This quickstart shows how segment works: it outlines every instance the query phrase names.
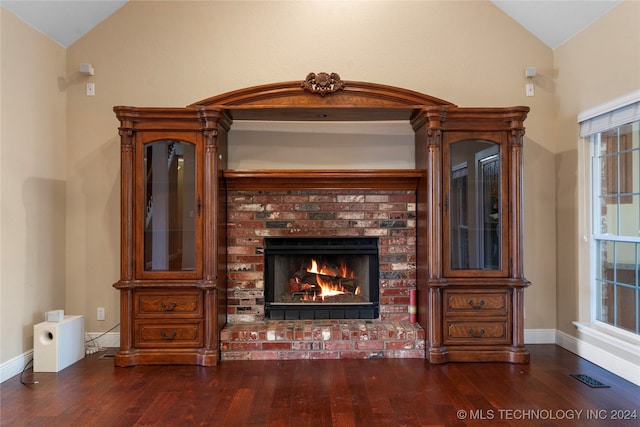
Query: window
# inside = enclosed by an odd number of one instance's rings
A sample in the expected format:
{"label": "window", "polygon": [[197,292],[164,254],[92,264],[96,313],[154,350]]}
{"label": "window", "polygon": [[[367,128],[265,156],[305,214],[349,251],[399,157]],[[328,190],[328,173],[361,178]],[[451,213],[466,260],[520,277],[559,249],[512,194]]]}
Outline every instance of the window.
{"label": "window", "polygon": [[636,101],[624,106],[596,116],[581,123],[581,134],[590,145],[592,178],[591,193],[592,218],[591,227],[592,291],[591,295],[594,320],[640,335],[640,128],[640,102]]}
{"label": "window", "polygon": [[596,320],[636,333],[640,335],[640,292],[638,267],[640,259],[640,182],[638,169],[640,165],[640,120],[591,135],[591,142],[594,150],[593,167],[592,203],[594,208],[592,225],[595,250],[595,293]]}

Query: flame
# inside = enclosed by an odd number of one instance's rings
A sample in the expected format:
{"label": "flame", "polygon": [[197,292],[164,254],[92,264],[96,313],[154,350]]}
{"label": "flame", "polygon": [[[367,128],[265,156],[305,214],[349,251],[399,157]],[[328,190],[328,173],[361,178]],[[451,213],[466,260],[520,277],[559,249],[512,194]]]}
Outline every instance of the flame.
{"label": "flame", "polygon": [[346,265],[342,264],[340,267],[341,277],[352,279],[355,279],[355,273],[351,270],[348,269]]}
{"label": "flame", "polygon": [[[311,258],[311,266],[307,268],[307,272],[314,273],[316,274],[316,281],[321,290],[320,294],[309,297],[310,300],[314,300],[319,296],[324,302],[325,298],[348,293],[345,288],[340,285],[336,285],[326,280],[325,281],[323,276],[330,277],[355,278],[355,273],[347,268],[347,266],[343,264],[338,267],[338,271],[334,268],[323,265],[319,265],[318,260]],[[358,287],[355,294],[360,295],[360,287]],[[305,295],[305,300],[307,300],[307,296]]]}
{"label": "flame", "polygon": [[318,296],[324,301],[326,297],[328,297],[345,294],[346,292],[342,286],[336,286],[330,283],[323,280],[322,276],[316,275],[317,282],[321,289],[321,292]]}
{"label": "flame", "polygon": [[320,271],[318,269],[317,261],[314,259],[312,259],[311,262],[311,267],[307,268],[307,272],[316,273],[320,273]]}
{"label": "flame", "polygon": [[320,265],[319,267],[318,261],[312,258],[311,261],[311,266],[307,268],[307,272],[326,275],[327,276],[347,278],[355,278],[355,273],[351,270],[344,264],[342,264],[336,268],[332,268],[326,265]]}

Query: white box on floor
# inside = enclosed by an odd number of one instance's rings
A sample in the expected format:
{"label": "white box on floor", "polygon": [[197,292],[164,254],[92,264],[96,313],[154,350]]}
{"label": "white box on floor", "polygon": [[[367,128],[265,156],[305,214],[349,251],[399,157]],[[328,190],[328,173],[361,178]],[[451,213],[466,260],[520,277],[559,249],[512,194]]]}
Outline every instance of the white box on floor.
{"label": "white box on floor", "polygon": [[33,372],[57,372],[65,368],[83,358],[85,354],[84,343],[84,316],[78,315],[65,315],[63,320],[56,322],[44,322],[34,325]]}

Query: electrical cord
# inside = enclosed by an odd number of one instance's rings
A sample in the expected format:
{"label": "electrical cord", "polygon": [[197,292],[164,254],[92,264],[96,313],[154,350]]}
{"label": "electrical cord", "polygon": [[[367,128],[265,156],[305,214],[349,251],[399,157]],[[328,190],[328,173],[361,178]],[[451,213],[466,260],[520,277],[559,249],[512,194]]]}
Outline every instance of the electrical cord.
{"label": "electrical cord", "polygon": [[85,341],[85,344],[87,344],[96,340],[100,338],[110,332],[121,325],[119,323],[117,324],[108,330],[104,332],[98,336]]}
{"label": "electrical cord", "polygon": [[[96,340],[97,340],[116,328],[121,324],[119,323],[114,326],[106,331],[95,337],[87,340],[85,340],[85,354],[92,354],[102,350],[104,349],[98,344]],[[94,345],[91,347],[88,346],[88,344],[93,342]]]}
{"label": "electrical cord", "polygon": [[24,381],[23,376],[24,374],[29,368],[33,363],[33,358],[29,360],[23,369],[20,375],[20,380],[21,384],[26,385],[30,385],[39,384],[39,382],[38,381],[34,381],[28,382]]}

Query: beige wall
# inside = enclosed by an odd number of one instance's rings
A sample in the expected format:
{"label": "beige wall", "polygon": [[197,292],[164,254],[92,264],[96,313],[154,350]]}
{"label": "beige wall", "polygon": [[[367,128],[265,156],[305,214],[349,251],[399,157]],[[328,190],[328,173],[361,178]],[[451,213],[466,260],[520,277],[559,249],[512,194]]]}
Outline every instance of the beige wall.
{"label": "beige wall", "polygon": [[30,28],[8,11],[0,9],[0,29],[2,62],[1,77],[0,196],[0,283],[1,363],[16,357],[33,348],[33,324],[43,321],[43,313],[50,309],[65,309],[65,201],[67,116],[66,111],[66,51],[54,42]]}
{"label": "beige wall", "polygon": [[264,122],[236,121],[229,133],[227,163],[228,169],[408,169],[415,168],[415,133],[408,121],[376,122],[280,122],[274,123]]}
{"label": "beige wall", "polygon": [[[110,285],[118,279],[119,177],[117,123],[111,109],[115,105],[156,106],[182,106],[220,93],[257,84],[303,79],[309,71],[337,71],[343,79],[375,82],[404,87],[442,98],[465,107],[531,105],[525,153],[526,181],[526,274],[535,285],[527,291],[526,328],[555,328],[555,202],[553,121],[553,52],[488,1],[467,2],[131,2],[68,49],[68,73],[73,76],[80,62],[91,62],[95,68],[96,97],[86,98],[82,79],[68,89],[69,112],[68,183],[67,309],[88,315],[88,330],[95,331],[117,323],[117,295]],[[525,67],[536,66],[540,75],[535,98],[525,98]],[[107,321],[99,324],[93,320],[96,306],[107,307]]]}
{"label": "beige wall", "polygon": [[[66,162],[66,224],[66,257],[57,253],[66,263],[66,312],[87,315],[87,331],[104,331],[118,322],[118,294],[111,286],[119,276],[119,139],[113,105],[179,107],[227,91],[259,84],[303,79],[309,71],[338,72],[343,79],[375,82],[403,87],[432,95],[465,107],[530,105],[525,142],[525,274],[534,285],[526,291],[526,329],[553,329],[556,325],[555,215],[557,143],[554,132],[556,70],[552,51],[488,1],[460,2],[163,2],[135,1],[127,4],[68,49],[65,80],[68,121],[66,151],[64,142],[49,136],[45,147],[39,147],[37,161],[46,164],[61,155]],[[529,66],[537,66],[536,97],[525,97],[524,69]],[[95,77],[80,76],[77,66],[84,61],[95,66]],[[85,82],[96,83],[96,97],[85,97]],[[97,306],[106,307],[106,322],[94,321]],[[59,75],[52,65],[40,80]],[[3,255],[6,249],[5,216],[3,211]],[[29,30],[23,26],[6,30],[11,34]],[[23,328],[31,327],[35,319],[23,319]],[[28,132],[51,132],[40,126]],[[21,305],[28,296],[14,295]],[[16,254],[25,263],[25,250]],[[3,166],[7,162],[3,141]],[[8,277],[13,281],[20,276],[14,273]],[[3,271],[3,299],[6,285]],[[63,98],[54,108],[65,104]],[[31,316],[39,311],[31,307]],[[47,270],[40,275],[51,276]]]}
{"label": "beige wall", "polygon": [[588,251],[590,243],[583,238],[588,232],[587,222],[583,220],[589,209],[585,201],[585,185],[589,179],[582,167],[588,154],[578,140],[577,115],[584,111],[634,91],[640,88],[640,2],[628,0],[613,9],[594,24],[554,51],[554,62],[556,71],[557,156],[556,160],[558,229],[557,243],[558,261],[558,329],[569,334],[576,335],[572,321],[590,322],[589,301]]}

